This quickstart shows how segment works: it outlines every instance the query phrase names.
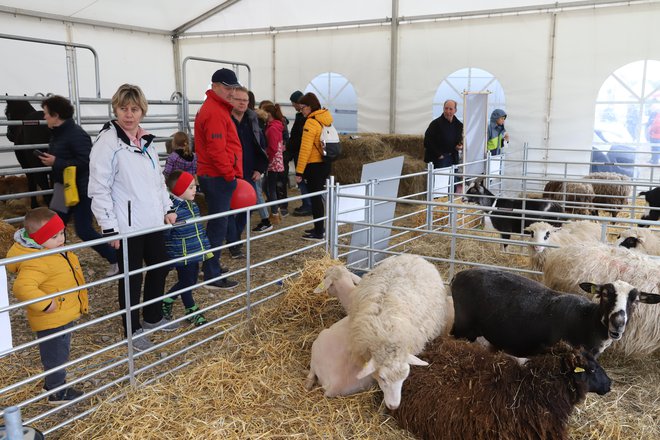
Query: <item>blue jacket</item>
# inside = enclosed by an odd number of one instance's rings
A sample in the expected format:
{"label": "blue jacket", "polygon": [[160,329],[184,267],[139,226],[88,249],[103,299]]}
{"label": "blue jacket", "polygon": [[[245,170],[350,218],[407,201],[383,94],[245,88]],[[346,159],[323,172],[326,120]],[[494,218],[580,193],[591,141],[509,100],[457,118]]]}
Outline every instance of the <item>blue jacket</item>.
{"label": "blue jacket", "polygon": [[[211,248],[204,226],[200,221],[196,223],[186,224],[172,228],[166,236],[166,249],[169,259],[177,258],[196,253]],[[174,211],[177,215],[177,222],[200,217],[200,212],[197,204],[193,201],[187,201],[171,195]],[[174,263],[175,266],[183,266],[189,264],[195,264],[211,257],[213,253],[209,253],[203,254]]]}

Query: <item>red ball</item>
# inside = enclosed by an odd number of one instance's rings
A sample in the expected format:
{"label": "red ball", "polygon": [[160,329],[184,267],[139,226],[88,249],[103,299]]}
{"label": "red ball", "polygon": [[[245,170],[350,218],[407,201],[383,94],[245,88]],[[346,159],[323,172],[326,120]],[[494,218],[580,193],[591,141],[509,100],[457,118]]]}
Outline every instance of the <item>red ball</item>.
{"label": "red ball", "polygon": [[237,179],[237,185],[234,191],[230,202],[230,206],[232,210],[239,209],[255,205],[257,200],[256,193],[253,186],[245,180],[241,179]]}

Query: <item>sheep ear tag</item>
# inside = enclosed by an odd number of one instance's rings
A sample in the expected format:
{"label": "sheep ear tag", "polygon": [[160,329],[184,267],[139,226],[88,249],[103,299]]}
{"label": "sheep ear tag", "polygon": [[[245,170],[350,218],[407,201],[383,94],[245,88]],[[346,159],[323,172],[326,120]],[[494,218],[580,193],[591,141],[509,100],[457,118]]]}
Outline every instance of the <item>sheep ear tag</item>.
{"label": "sheep ear tag", "polygon": [[576,367],[574,370],[574,373],[581,373],[585,372],[585,369],[584,369],[580,367]]}
{"label": "sheep ear tag", "polygon": [[319,285],[315,288],[313,292],[316,293],[320,293],[326,290],[327,290],[325,286],[325,280],[322,280]]}

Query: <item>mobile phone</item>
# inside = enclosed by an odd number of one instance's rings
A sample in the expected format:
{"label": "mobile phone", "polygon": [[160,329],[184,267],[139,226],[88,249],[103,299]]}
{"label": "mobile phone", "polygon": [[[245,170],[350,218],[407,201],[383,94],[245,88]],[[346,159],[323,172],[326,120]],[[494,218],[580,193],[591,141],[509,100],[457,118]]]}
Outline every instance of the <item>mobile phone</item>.
{"label": "mobile phone", "polygon": [[44,154],[44,152],[38,149],[34,149],[36,150],[33,150],[33,154],[38,157]]}

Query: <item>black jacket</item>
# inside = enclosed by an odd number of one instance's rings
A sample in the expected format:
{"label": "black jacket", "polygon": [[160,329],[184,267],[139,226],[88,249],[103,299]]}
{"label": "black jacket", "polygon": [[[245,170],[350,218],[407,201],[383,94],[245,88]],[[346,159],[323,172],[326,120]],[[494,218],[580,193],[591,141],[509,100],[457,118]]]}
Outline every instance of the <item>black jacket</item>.
{"label": "black jacket", "polygon": [[454,117],[451,123],[442,115],[431,122],[425,133],[424,140],[424,149],[425,147],[424,161],[428,163],[438,159],[440,155],[451,154],[454,159],[454,163],[458,163],[458,152],[455,147],[462,142],[463,130],[463,123]]}
{"label": "black jacket", "polygon": [[62,125],[53,128],[48,152],[56,157],[55,161],[52,167],[52,176],[53,182],[63,183],[63,172],[66,167],[71,166],[76,166],[76,183],[79,194],[86,195],[89,177],[89,158],[92,146],[92,143],[89,135],[71,119],[66,119]]}
{"label": "black jacket", "polygon": [[297,163],[298,156],[300,149],[304,124],[305,126],[306,119],[301,112],[297,112],[295,116],[295,120],[290,132],[290,136],[286,146],[287,152],[289,156],[293,158],[294,162]]}
{"label": "black jacket", "polygon": [[243,155],[243,178],[251,183],[253,171],[257,171],[263,174],[266,172],[268,164],[268,158],[265,150],[266,146],[266,139],[264,134],[259,125],[259,119],[254,111],[247,109],[240,123],[232,114],[232,119],[236,127],[242,147]]}

